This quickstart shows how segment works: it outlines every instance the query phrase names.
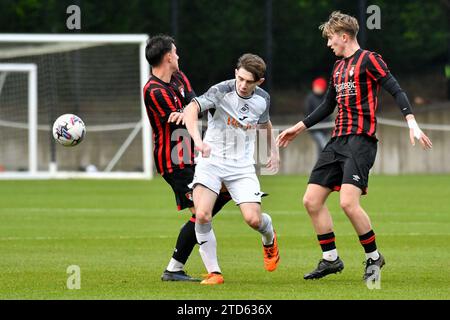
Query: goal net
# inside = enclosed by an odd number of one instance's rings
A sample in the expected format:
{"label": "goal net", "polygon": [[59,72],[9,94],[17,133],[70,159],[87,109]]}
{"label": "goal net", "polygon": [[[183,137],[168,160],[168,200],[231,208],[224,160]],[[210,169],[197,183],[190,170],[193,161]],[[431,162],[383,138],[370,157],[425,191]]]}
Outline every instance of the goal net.
{"label": "goal net", "polygon": [[[145,47],[148,35],[79,35],[0,34],[0,178],[72,178],[76,177],[99,178],[152,178],[151,134],[142,97],[142,89],[149,77],[149,67],[145,59]],[[64,147],[54,142],[51,130],[54,120],[66,112],[78,115],[86,125],[87,131],[85,140],[77,147]]]}

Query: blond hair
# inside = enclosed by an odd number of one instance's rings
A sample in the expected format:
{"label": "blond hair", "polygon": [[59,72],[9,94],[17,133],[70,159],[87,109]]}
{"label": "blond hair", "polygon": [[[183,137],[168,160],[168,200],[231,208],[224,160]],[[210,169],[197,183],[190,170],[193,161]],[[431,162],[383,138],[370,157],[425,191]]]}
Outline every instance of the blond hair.
{"label": "blond hair", "polygon": [[348,34],[351,38],[355,38],[359,30],[359,25],[357,20],[355,17],[345,14],[344,14],[339,11],[335,11],[331,13],[328,21],[320,25],[319,28],[322,32],[322,37],[327,38],[337,33],[344,33]]}

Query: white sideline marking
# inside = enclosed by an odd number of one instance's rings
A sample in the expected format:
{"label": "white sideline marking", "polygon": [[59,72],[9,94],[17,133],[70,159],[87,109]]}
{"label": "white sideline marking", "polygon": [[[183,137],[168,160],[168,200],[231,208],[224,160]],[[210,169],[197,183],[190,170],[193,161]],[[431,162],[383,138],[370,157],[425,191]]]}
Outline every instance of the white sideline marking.
{"label": "white sideline marking", "polygon": [[[99,236],[89,237],[43,237],[39,236],[37,237],[0,237],[0,241],[23,241],[23,240],[27,241],[46,240],[46,241],[51,240],[126,240],[147,239],[155,238],[155,237],[147,236],[119,236],[103,237]],[[155,236],[161,239],[169,238],[169,236]]]}

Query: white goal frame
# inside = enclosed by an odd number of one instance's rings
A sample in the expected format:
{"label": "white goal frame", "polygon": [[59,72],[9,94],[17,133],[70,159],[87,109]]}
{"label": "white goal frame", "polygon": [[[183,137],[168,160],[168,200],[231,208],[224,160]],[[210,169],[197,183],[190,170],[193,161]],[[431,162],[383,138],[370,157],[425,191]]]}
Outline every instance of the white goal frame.
{"label": "white goal frame", "polygon": [[[37,68],[35,64],[4,64],[0,63],[0,71],[28,72],[28,120],[29,166],[28,171],[22,172],[4,172],[0,173],[0,179],[50,179],[54,178],[58,179],[79,178],[104,179],[153,179],[153,165],[151,129],[147,116],[144,100],[141,97],[141,115],[143,166],[143,172],[102,172],[82,172],[68,171],[66,172],[58,171],[50,162],[48,171],[38,171],[37,159],[38,107],[38,103]],[[0,34],[0,43],[73,43],[124,44],[135,44],[139,45],[140,86],[143,88],[147,82],[150,75],[150,67],[146,60],[145,53],[145,49],[149,36],[145,34],[110,34],[106,35],[98,34]],[[122,145],[115,156],[120,156],[124,151]],[[130,142],[128,138],[125,144]],[[136,130],[132,132],[136,135]],[[87,130],[89,133],[89,126]]]}
{"label": "white goal frame", "polygon": [[23,176],[32,176],[37,175],[37,126],[38,124],[37,119],[38,97],[37,72],[37,68],[36,64],[28,63],[21,64],[19,63],[0,63],[0,72],[14,72],[27,73],[28,91],[28,154],[28,171],[24,173],[5,173],[6,176],[14,175]]}

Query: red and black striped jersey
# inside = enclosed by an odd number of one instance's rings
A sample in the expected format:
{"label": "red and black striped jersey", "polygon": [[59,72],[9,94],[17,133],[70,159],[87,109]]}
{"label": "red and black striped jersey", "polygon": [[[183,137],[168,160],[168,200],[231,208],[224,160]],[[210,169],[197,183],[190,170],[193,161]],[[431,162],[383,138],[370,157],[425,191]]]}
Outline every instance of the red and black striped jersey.
{"label": "red and black striped jersey", "polygon": [[169,116],[172,112],[181,111],[196,95],[188,79],[183,72],[179,71],[172,75],[170,83],[167,83],[152,75],[143,90],[143,95],[148,117],[153,130],[154,158],[157,171],[161,174],[168,173],[172,173],[174,169],[182,169],[186,166],[192,166],[194,163],[194,145],[184,125],[177,125],[173,123],[168,123]]}
{"label": "red and black striped jersey", "polygon": [[380,79],[384,77],[389,73],[389,69],[379,54],[364,50],[359,49],[350,57],[342,59],[337,61],[334,66],[331,80],[335,90],[335,98],[338,109],[338,114],[335,121],[335,126],[332,136],[342,136],[352,134],[365,134],[372,137],[375,136],[377,120],[375,115],[378,105],[378,94],[380,87]]}
{"label": "red and black striped jersey", "polygon": [[[377,122],[375,113],[378,107],[378,95],[382,81],[393,78],[390,74],[388,67],[379,54],[365,50],[358,49],[352,56],[336,61],[333,68],[326,97],[324,101],[331,107],[330,114],[337,105],[338,111],[332,137],[349,135],[354,134],[363,134],[375,138],[376,128]],[[317,122],[319,111],[316,115],[308,117],[303,121],[308,128]],[[402,89],[399,86],[397,91]],[[390,92],[393,94],[397,92]]]}

